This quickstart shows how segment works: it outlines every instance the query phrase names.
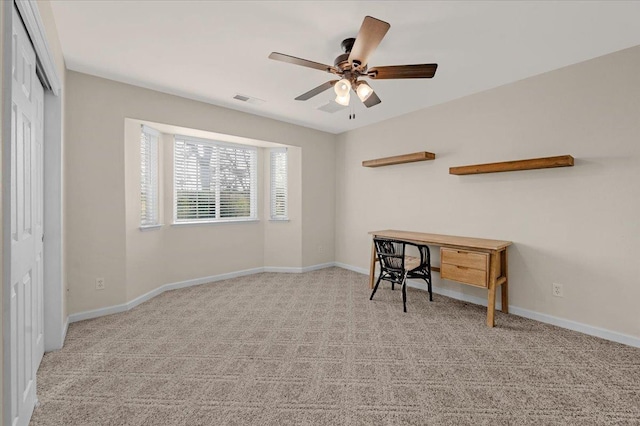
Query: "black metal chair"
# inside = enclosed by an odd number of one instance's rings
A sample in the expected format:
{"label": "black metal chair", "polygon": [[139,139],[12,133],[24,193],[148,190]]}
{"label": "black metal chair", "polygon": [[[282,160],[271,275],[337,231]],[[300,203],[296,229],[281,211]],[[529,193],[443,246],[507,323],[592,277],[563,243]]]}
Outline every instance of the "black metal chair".
{"label": "black metal chair", "polygon": [[[430,251],[428,246],[414,244],[406,242],[380,238],[374,238],[374,242],[380,266],[381,272],[370,297],[371,301],[382,279],[390,282],[393,290],[396,283],[402,285],[403,308],[406,313],[406,282],[407,278],[418,278],[427,281],[430,301],[432,301],[431,270],[430,261]],[[421,257],[409,256],[405,254],[407,245],[416,246]]]}
{"label": "black metal chair", "polygon": [[430,260],[430,250],[428,246],[424,245],[420,245],[412,243],[406,243],[406,245],[410,245],[416,247],[420,255],[420,259],[419,266],[408,271],[407,278],[412,278],[423,279],[427,283],[429,296],[429,300],[433,302],[432,293],[432,278]]}

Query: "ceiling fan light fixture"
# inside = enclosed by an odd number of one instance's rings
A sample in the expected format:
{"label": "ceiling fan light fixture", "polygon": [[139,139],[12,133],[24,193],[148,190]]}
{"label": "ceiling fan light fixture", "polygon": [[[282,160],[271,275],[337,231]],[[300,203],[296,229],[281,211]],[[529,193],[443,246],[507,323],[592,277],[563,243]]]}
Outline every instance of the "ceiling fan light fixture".
{"label": "ceiling fan light fixture", "polygon": [[337,103],[344,106],[348,106],[349,104],[350,99],[350,95],[348,91],[344,96],[339,96],[341,95],[336,96],[335,101]]}
{"label": "ceiling fan light fixture", "polygon": [[366,82],[362,81],[360,81],[357,85],[356,92],[361,101],[364,102],[370,97],[373,92],[373,90]]}
{"label": "ceiling fan light fixture", "polygon": [[351,88],[351,84],[349,80],[343,78],[335,84],[334,89],[335,92],[338,97],[343,97],[348,96],[349,92]]}

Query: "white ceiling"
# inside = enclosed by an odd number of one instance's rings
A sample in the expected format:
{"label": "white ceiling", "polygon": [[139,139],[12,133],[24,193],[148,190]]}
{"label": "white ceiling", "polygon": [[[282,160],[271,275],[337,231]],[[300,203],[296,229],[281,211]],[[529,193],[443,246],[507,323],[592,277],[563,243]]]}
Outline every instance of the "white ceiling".
{"label": "white ceiling", "polygon": [[[521,2],[315,1],[311,2],[237,1],[55,1],[52,5],[67,66],[70,69],[334,133],[342,132],[640,44],[640,2],[589,1],[585,2]],[[388,22],[392,26],[370,61],[370,66],[438,62],[438,72],[432,80],[379,80],[370,82],[383,102],[367,110],[354,95],[350,98],[358,118],[349,121],[347,109],[331,114],[315,109],[336,97],[330,90],[305,102],[295,101],[295,97],[332,78],[331,74],[267,59],[270,52],[275,51],[331,65],[344,38],[355,37],[366,14]],[[247,95],[267,101],[259,106],[232,99],[235,94]]]}

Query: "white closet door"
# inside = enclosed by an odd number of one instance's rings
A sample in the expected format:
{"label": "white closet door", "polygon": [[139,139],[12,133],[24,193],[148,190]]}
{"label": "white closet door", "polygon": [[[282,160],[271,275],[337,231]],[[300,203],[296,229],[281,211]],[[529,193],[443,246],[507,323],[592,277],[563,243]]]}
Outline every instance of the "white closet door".
{"label": "white closet door", "polygon": [[36,373],[43,355],[44,342],[43,329],[43,173],[43,89],[36,75],[36,55],[14,5],[13,16],[12,53],[12,73],[11,178],[11,287],[10,295],[11,359],[11,416],[12,426],[28,425],[36,400]]}

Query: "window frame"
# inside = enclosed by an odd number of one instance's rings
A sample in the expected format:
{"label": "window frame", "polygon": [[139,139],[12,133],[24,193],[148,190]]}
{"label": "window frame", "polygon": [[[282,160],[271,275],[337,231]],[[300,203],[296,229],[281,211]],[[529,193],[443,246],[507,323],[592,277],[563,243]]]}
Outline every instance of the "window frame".
{"label": "window frame", "polygon": [[[289,203],[289,189],[288,180],[289,162],[288,149],[285,147],[269,148],[269,213],[271,221],[289,221],[288,209]],[[276,172],[274,169],[275,164],[274,157],[279,154],[284,154],[284,184],[283,182],[284,190],[284,214],[277,214],[276,209],[276,200],[274,195],[277,190],[275,186],[274,175]]]}
{"label": "window frame", "polygon": [[[140,142],[140,201],[141,205],[140,210],[140,222],[139,229],[146,230],[161,227],[160,218],[160,186],[159,163],[159,146],[160,132],[146,125],[141,125]],[[145,193],[145,189],[150,189],[146,196],[149,200],[149,193],[152,194],[151,198],[153,202],[151,215],[147,214],[143,214],[142,203],[143,193]],[[150,176],[146,177],[148,181],[145,186],[145,180],[143,166],[145,160],[143,150],[143,135],[148,135],[145,141],[149,144],[145,151],[150,150],[151,152],[147,154],[149,162],[147,166]],[[147,222],[146,219],[151,216],[151,221]],[[145,200],[145,207],[149,205]]]}
{"label": "window frame", "polygon": [[[173,172],[172,176],[173,184],[173,218],[172,225],[184,225],[215,224],[241,222],[258,222],[258,181],[257,177],[258,173],[258,146],[238,144],[216,140],[201,138],[190,136],[175,134],[173,138]],[[216,205],[216,218],[200,218],[178,219],[178,214],[177,210],[178,206],[177,170],[176,141],[181,141],[210,146],[214,148],[225,148],[240,149],[254,152],[253,161],[249,168],[250,174],[250,215],[245,217],[234,217],[220,218],[220,199],[219,180],[216,184],[217,186],[215,201]],[[218,162],[220,158],[216,156]]]}

